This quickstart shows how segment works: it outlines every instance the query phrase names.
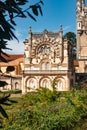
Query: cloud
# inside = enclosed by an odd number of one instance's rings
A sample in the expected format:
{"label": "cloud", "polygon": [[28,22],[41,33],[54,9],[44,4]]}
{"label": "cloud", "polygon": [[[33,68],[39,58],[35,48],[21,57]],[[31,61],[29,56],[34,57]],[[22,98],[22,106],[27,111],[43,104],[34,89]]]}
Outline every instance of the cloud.
{"label": "cloud", "polygon": [[14,32],[16,36],[17,37],[19,38],[23,36],[22,35],[19,31],[20,30],[17,30]]}
{"label": "cloud", "polygon": [[23,35],[19,29],[20,28],[16,29],[16,31],[14,33],[17,38],[18,38],[19,42],[15,39],[12,40],[7,42],[7,47],[11,49],[13,50],[3,50],[7,53],[12,54],[24,54],[24,43],[23,42],[24,40],[22,35]]}
{"label": "cloud", "polygon": [[65,26],[63,29],[64,32],[66,32],[70,30],[71,28],[71,26]]}
{"label": "cloud", "polygon": [[24,45],[23,41],[19,41],[19,44],[17,40],[11,40],[13,41],[8,41],[7,45],[8,43],[7,47],[12,49],[13,50],[8,50],[4,51],[7,53],[14,54],[24,54]]}

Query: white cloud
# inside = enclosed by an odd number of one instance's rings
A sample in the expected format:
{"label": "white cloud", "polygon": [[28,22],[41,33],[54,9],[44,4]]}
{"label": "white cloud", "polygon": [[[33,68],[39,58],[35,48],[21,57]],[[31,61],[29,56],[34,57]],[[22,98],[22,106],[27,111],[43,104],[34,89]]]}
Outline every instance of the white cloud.
{"label": "white cloud", "polygon": [[71,26],[65,26],[63,29],[64,32],[68,32],[66,31],[70,30]]}
{"label": "white cloud", "polygon": [[17,40],[11,40],[13,41],[8,41],[7,45],[8,43],[7,47],[12,49],[13,50],[8,50],[4,51],[7,53],[14,54],[24,54],[24,45],[23,41],[19,41],[19,44]]}
{"label": "white cloud", "polygon": [[17,29],[15,32],[15,36],[19,38],[22,37],[22,33],[20,33]]}

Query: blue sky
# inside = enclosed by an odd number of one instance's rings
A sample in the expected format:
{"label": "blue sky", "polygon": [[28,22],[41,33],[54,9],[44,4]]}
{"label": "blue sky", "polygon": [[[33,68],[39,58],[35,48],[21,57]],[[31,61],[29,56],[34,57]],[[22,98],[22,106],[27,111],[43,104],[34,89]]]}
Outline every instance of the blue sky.
{"label": "blue sky", "polygon": [[[32,32],[41,32],[45,29],[49,30],[47,31],[52,31],[56,32],[59,31],[59,28],[62,23],[63,29],[63,34],[65,34],[67,32],[71,31],[76,33],[76,0],[43,0],[44,4],[42,7],[43,12],[43,16],[39,15],[39,17],[36,17],[37,21],[37,22],[34,21],[28,17],[29,18],[24,19],[16,18],[16,23],[17,25],[15,29],[15,33],[19,40],[19,44],[14,38],[14,40],[9,42],[8,47],[12,48],[14,50],[10,51],[6,51],[9,53],[16,53],[14,54],[18,53],[21,54],[19,53],[24,53],[24,46],[23,41],[27,38],[28,38],[29,27],[31,26],[32,28]],[[40,0],[30,0],[30,2],[29,6],[32,2],[32,4],[37,2],[38,1]]]}

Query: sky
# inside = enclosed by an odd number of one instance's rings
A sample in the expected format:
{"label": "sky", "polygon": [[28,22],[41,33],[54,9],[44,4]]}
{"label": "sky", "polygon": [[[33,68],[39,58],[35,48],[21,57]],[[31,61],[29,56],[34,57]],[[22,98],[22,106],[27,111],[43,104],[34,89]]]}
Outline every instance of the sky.
{"label": "sky", "polygon": [[[8,42],[8,47],[12,49],[12,51],[6,51],[7,53],[14,54],[24,54],[24,45],[23,41],[28,38],[29,27],[31,26],[32,28],[32,32],[36,33],[39,32],[43,32],[46,28],[49,31],[58,32],[61,24],[63,27],[63,34],[67,33],[68,32],[72,32],[76,33],[76,0],[43,0],[44,4],[44,5],[40,6],[42,7],[43,15],[44,16],[39,15],[39,17],[35,17],[37,20],[37,22],[33,21],[32,19],[28,17],[24,19],[18,18],[15,19],[16,21],[17,26],[15,28],[15,34],[19,40],[19,44],[17,41],[18,40],[13,39],[13,40]],[[40,0],[28,0],[30,1],[25,7],[25,8],[30,5],[33,4],[34,4],[38,1]]]}

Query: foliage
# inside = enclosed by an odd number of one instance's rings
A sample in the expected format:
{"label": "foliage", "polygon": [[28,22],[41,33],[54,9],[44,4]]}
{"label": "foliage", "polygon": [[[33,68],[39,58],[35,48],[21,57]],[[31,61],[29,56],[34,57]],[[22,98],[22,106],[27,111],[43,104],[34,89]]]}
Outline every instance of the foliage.
{"label": "foliage", "polygon": [[73,56],[75,60],[76,58],[76,34],[72,32],[69,32],[65,34],[64,37],[65,38],[67,39],[72,43],[73,47]]}
{"label": "foliage", "polygon": [[56,86],[58,81],[55,79],[51,81],[51,85],[54,91],[56,90]]}
{"label": "foliage", "polygon": [[[19,98],[17,98],[15,99],[19,101],[18,102],[17,104],[13,104],[13,106],[10,106],[6,107],[7,111],[10,116],[9,120],[3,120],[3,130],[25,130],[65,130],[77,130],[82,124],[84,122],[82,121],[87,119],[87,92],[82,90],[83,91],[72,90],[68,92],[59,92],[51,91],[45,88],[43,88],[38,91],[39,92],[32,92],[25,95]],[[81,129],[78,130],[82,130],[83,127],[83,125]],[[14,112],[14,113],[12,112],[13,110]],[[9,110],[11,109],[12,111]],[[84,127],[85,128],[86,124]]]}
{"label": "foliage", "polygon": [[1,91],[0,94],[21,94],[22,92],[23,91],[18,89],[16,90],[11,90]]}
{"label": "foliage", "polygon": [[[41,5],[43,5],[43,1],[41,0],[37,3],[33,5],[28,6],[28,8],[24,10],[23,9],[24,5],[28,3],[30,1],[25,0],[21,1],[23,0],[1,0],[0,3],[0,61],[7,62],[7,61],[2,55],[2,54],[7,55],[3,50],[7,49],[11,49],[7,47],[7,41],[9,40],[13,40],[13,38],[17,39],[18,40],[14,33],[15,28],[16,24],[15,20],[13,19],[17,17],[26,18],[27,16],[27,15],[35,21],[36,21],[35,15],[36,16],[40,15],[39,14],[40,12],[41,16],[42,14],[43,16],[42,11]],[[8,102],[8,97],[10,96],[3,96],[5,97],[0,97],[0,104],[9,105],[5,102]],[[8,117],[5,111],[2,107],[1,105],[0,107],[0,111],[4,117],[8,118]],[[9,72],[14,71],[14,67],[12,66],[8,66],[6,72]],[[5,87],[3,86],[7,85],[6,81],[0,81],[0,87]],[[5,75],[1,73],[0,76],[5,76]],[[30,10],[32,10],[32,13],[30,13]],[[1,102],[2,101],[4,102]]]}
{"label": "foliage", "polygon": [[[9,100],[10,95],[13,92],[11,91],[8,93],[8,92],[4,92],[4,93],[2,92],[0,93],[0,112],[1,112],[1,114],[3,115],[3,117],[8,118],[8,116],[2,105],[12,105],[7,102],[10,102],[11,104],[12,100]],[[6,73],[14,71],[15,69],[14,66],[8,66],[6,70]],[[5,81],[0,80],[0,87],[3,87],[9,84]],[[5,76],[5,74],[2,71],[0,71],[1,73],[0,73],[0,76]],[[2,125],[1,125],[2,124],[2,121],[0,120],[0,128]],[[0,118],[1,119],[1,118]]]}
{"label": "foliage", "polygon": [[22,0],[1,0],[0,3],[0,53],[6,54],[3,51],[3,49],[10,49],[5,46],[7,46],[7,42],[8,40],[12,40],[14,38],[18,40],[14,33],[15,28],[16,24],[15,20],[14,18],[18,17],[22,18],[26,18],[28,16],[34,20],[35,22],[36,20],[35,16],[38,16],[40,12],[41,16],[42,14],[43,16],[42,11],[41,5],[43,5],[43,1],[41,0],[37,3],[32,5],[29,5],[27,9],[23,10],[24,6],[27,4],[28,4],[29,1],[25,0],[21,1]]}
{"label": "foliage", "polygon": [[5,81],[0,81],[0,87],[4,87],[5,86],[9,84]]}
{"label": "foliage", "polygon": [[2,116],[7,119],[8,119],[8,116],[4,108],[3,109],[3,105],[10,106],[12,102],[13,103],[18,103],[16,101],[9,99],[10,95],[11,94],[3,94],[5,95],[0,95],[0,114],[1,112],[0,121],[0,129],[2,126]]}
{"label": "foliage", "polygon": [[64,38],[68,38],[66,39],[70,40],[74,47],[76,47],[76,34],[72,32],[69,32],[65,34],[64,37]]}
{"label": "foliage", "polygon": [[8,73],[11,72],[15,70],[15,67],[13,66],[8,66],[6,69],[7,74]]}

